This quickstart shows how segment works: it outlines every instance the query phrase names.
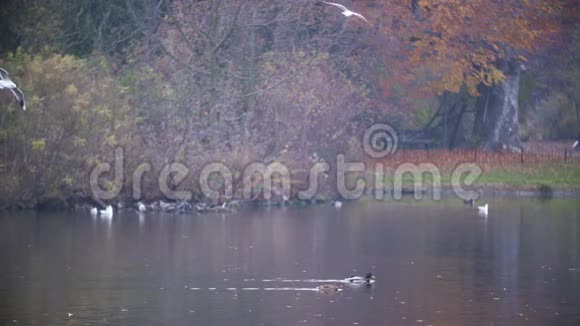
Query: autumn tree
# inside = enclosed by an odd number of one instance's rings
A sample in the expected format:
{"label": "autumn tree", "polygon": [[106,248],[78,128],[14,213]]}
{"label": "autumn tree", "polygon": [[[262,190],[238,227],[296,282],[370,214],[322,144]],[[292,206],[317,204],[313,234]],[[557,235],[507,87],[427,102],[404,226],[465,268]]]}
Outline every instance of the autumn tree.
{"label": "autumn tree", "polygon": [[[518,129],[518,97],[520,72],[527,59],[537,48],[545,45],[557,36],[557,18],[561,12],[561,2],[552,0],[517,1],[513,2],[480,0],[471,1],[459,0],[433,1],[429,0],[399,0],[380,3],[385,9],[381,28],[390,33],[395,33],[402,40],[408,42],[406,65],[411,73],[426,81],[420,90],[442,95],[446,92],[457,94],[464,89],[470,96],[479,96],[475,109],[474,134],[482,148],[519,150],[520,144]],[[460,123],[464,114],[457,114]]]}
{"label": "autumn tree", "polygon": [[569,140],[577,136],[580,129],[580,99],[577,91],[580,86],[580,61],[576,54],[580,49],[580,5],[575,2],[565,2],[559,22],[560,35],[555,41],[535,51],[526,64],[528,70],[522,75],[520,97],[520,124],[522,137],[527,140]]}
{"label": "autumn tree", "polygon": [[[207,132],[199,137],[211,141],[218,140],[224,142],[230,139],[247,144],[254,135],[253,123],[258,116],[257,97],[267,95],[273,88],[282,87],[294,76],[303,72],[294,70],[290,65],[283,69],[269,70],[261,64],[264,56],[272,57],[270,53],[287,53],[282,58],[301,51],[308,53],[322,53],[341,44],[332,44],[340,37],[332,29],[341,28],[343,19],[324,22],[320,17],[326,7],[310,1],[282,2],[273,1],[174,1],[158,33],[162,55],[156,67],[170,79],[182,76],[176,90],[184,90],[183,96],[189,99],[189,103],[183,106],[184,110],[189,111],[191,119],[206,120]],[[343,43],[353,47],[353,42],[345,37]],[[187,145],[184,141],[179,152]],[[181,139],[191,139],[190,134]],[[304,56],[309,59],[315,56]],[[302,64],[301,69],[306,69]]]}

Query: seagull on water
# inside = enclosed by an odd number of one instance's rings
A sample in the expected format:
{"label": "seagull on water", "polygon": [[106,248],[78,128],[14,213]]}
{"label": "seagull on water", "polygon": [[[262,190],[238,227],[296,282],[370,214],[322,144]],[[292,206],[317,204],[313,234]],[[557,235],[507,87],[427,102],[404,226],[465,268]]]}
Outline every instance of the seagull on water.
{"label": "seagull on water", "polygon": [[137,208],[139,212],[144,212],[146,211],[146,207],[142,202],[138,202],[137,204]]}
{"label": "seagull on water", "polygon": [[113,209],[111,205],[108,205],[104,210],[100,210],[100,215],[105,218],[112,218],[113,216]]}
{"label": "seagull on water", "polygon": [[11,79],[10,81],[9,75],[7,71],[1,68],[0,69],[0,89],[9,89],[13,94],[23,110],[26,110],[25,100],[24,95],[22,92],[16,85]]}
{"label": "seagull on water", "polygon": [[483,206],[478,206],[478,212],[482,214],[487,215],[488,213],[488,205],[487,203]]}
{"label": "seagull on water", "polygon": [[338,7],[338,8],[342,10],[342,14],[346,17],[348,17],[353,16],[353,15],[362,19],[366,22],[368,23],[368,20],[362,15],[356,12],[350,10],[343,5],[336,3],[322,1],[323,3]]}

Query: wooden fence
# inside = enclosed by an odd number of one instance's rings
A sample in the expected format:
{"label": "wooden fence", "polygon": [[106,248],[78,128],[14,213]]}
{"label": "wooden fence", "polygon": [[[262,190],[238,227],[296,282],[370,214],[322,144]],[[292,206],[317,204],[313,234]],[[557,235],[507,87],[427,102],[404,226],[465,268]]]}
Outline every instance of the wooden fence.
{"label": "wooden fence", "polygon": [[519,165],[571,164],[580,164],[580,150],[573,151],[567,148],[555,148],[548,151],[544,150],[540,152],[527,152],[525,148],[521,153],[497,152],[490,152],[477,149],[459,149],[455,150],[435,149],[422,149],[418,150],[402,149],[398,149],[395,153],[387,155],[379,161],[391,166],[406,163],[432,163],[441,166],[455,166],[462,163],[475,163],[482,166],[489,167],[515,167]]}

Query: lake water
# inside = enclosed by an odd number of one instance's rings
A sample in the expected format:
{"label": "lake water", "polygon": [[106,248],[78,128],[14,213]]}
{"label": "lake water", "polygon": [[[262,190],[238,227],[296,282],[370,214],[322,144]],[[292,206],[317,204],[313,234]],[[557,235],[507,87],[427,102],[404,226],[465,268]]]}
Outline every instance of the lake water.
{"label": "lake water", "polygon": [[[327,206],[249,210],[230,215],[210,214],[181,216],[147,213],[141,218],[133,211],[120,212],[110,221],[92,218],[88,212],[68,213],[1,213],[0,222],[0,325],[361,325],[580,325],[580,200],[491,200],[487,219],[456,200],[439,202],[362,202],[345,204],[341,209]],[[370,287],[353,287],[334,281],[368,272],[376,274],[376,282]],[[314,290],[326,281],[344,288],[337,294],[319,293]]]}

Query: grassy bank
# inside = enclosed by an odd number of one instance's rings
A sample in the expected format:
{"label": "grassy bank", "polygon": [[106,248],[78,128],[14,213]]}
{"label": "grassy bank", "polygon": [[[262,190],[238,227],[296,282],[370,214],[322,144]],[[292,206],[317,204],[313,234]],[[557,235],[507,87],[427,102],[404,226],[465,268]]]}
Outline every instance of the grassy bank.
{"label": "grassy bank", "polygon": [[477,181],[477,185],[488,186],[494,186],[499,185],[519,187],[531,187],[539,185],[544,185],[553,188],[580,188],[580,165],[551,164],[543,166],[516,169],[512,168],[504,168],[494,169],[484,172]]}
{"label": "grassy bank", "polygon": [[[531,190],[536,189],[541,190],[547,187],[555,190],[559,189],[564,190],[580,190],[580,165],[552,164],[543,164],[545,165],[500,167],[496,168],[491,167],[481,173],[474,183],[474,187],[511,189],[518,190]],[[427,173],[423,175],[422,179],[416,178],[408,172],[402,176],[402,183],[405,188],[410,188],[415,185],[418,186],[429,187],[437,177]],[[443,170],[438,181],[444,187],[450,187],[452,184],[452,172]],[[385,185],[388,187],[395,185],[395,179],[392,173],[385,177]]]}

